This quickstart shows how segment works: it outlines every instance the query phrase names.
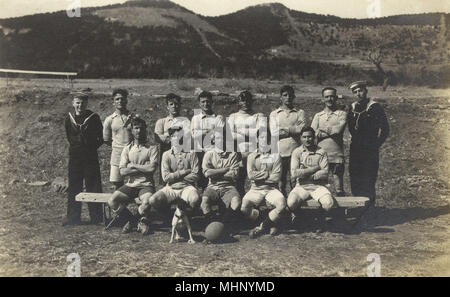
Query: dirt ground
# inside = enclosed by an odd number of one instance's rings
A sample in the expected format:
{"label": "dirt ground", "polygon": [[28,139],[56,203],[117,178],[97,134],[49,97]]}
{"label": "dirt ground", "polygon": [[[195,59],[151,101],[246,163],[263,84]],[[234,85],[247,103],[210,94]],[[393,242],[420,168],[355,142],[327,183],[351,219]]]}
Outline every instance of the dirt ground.
{"label": "dirt ground", "polygon": [[[277,237],[266,236],[253,240],[249,239],[245,230],[235,237],[235,241],[221,244],[169,244],[170,234],[168,228],[155,225],[155,233],[145,237],[137,233],[122,235],[119,228],[105,231],[103,226],[86,225],[67,227],[60,226],[66,212],[66,196],[52,191],[50,183],[57,177],[66,177],[68,147],[63,128],[63,117],[72,108],[69,85],[61,80],[24,80],[0,81],[0,177],[4,181],[0,186],[0,276],[65,276],[68,264],[66,257],[72,252],[81,255],[81,276],[365,276],[368,265],[367,256],[372,253],[380,254],[382,276],[450,276],[450,234],[448,228],[450,221],[450,129],[450,90],[409,87],[392,87],[383,93],[380,87],[371,87],[368,94],[384,105],[391,127],[391,135],[381,150],[376,208],[366,215],[364,229],[350,229],[346,224],[330,225],[326,232],[316,234],[313,223],[305,222],[315,211],[305,210],[300,213],[305,218],[296,226],[290,227]],[[196,87],[228,93],[248,88],[255,93],[270,94],[257,97],[255,109],[267,114],[278,105],[278,91],[283,81],[227,80],[76,80],[74,89],[93,88],[89,104],[90,109],[99,113],[102,120],[113,111],[110,95],[113,87],[127,87],[132,93],[129,99],[129,109],[142,115],[153,129],[156,120],[165,115],[164,100],[153,95],[175,92],[186,97],[183,107],[183,113],[192,117],[192,109],[197,106],[194,91]],[[296,89],[296,105],[305,110],[310,122],[314,114],[322,109],[319,99],[322,86],[292,83]],[[108,181],[110,149],[104,146],[99,150],[104,192],[113,191]],[[238,109],[232,98],[222,96],[216,98],[215,111],[226,116]],[[198,218],[194,223],[194,236],[200,241],[203,235],[201,222]],[[339,93],[344,95],[343,105],[354,101],[346,87],[338,87]],[[345,191],[350,192],[347,172],[345,178]],[[87,220],[87,208],[83,207],[83,219]],[[50,182],[46,185],[33,185],[38,181]],[[345,144],[348,151],[348,132],[345,133]]]}

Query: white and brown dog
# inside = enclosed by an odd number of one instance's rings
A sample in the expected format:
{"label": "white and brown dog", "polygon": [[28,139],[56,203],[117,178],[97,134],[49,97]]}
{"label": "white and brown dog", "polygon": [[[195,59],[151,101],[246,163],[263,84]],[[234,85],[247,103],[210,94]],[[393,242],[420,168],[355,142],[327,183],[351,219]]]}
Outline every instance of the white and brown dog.
{"label": "white and brown dog", "polygon": [[171,238],[169,243],[178,242],[179,242],[182,237],[179,233],[185,233],[187,228],[187,230],[189,238],[188,243],[192,244],[196,243],[192,236],[192,231],[189,219],[185,212],[181,210],[181,209],[177,207],[174,214],[172,221],[172,227]]}

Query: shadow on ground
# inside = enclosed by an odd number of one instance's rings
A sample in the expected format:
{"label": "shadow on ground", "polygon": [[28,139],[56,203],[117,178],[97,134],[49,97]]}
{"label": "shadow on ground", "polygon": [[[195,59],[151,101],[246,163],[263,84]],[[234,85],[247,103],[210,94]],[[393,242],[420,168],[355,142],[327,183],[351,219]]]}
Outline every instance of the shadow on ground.
{"label": "shadow on ground", "polygon": [[351,209],[346,215],[343,209],[333,209],[330,213],[326,214],[321,210],[300,210],[297,214],[296,222],[292,224],[286,220],[282,221],[283,233],[292,234],[297,234],[307,232],[320,232],[327,231],[335,233],[354,234],[360,234],[361,232],[384,233],[396,232],[394,228],[389,228],[397,225],[401,225],[405,223],[439,217],[450,213],[450,204],[433,208],[416,207],[408,208],[396,208],[372,207],[365,209]]}
{"label": "shadow on ground", "polygon": [[[296,212],[296,220],[292,223],[289,216],[285,216],[280,223],[281,232],[285,234],[299,234],[312,232],[317,233],[328,232],[355,235],[365,232],[376,233],[390,233],[395,232],[394,226],[401,225],[405,223],[439,217],[450,213],[450,205],[442,205],[444,206],[425,208],[427,207],[396,208],[378,207],[374,207],[350,209],[345,213],[345,209],[339,208],[332,209],[329,213],[325,213],[322,209],[301,209]],[[152,231],[171,233],[171,220],[173,210],[168,209],[164,214],[157,215],[151,226]],[[205,240],[203,233],[206,227],[206,223],[200,211],[197,211],[191,219],[192,232],[198,233],[194,235],[194,241],[201,242]],[[235,231],[234,235],[248,235],[250,230],[260,223],[260,221],[254,222],[240,218],[239,224],[230,227]],[[231,237],[217,243],[223,244],[232,243],[236,241]],[[261,217],[266,217],[269,209],[262,207]]]}

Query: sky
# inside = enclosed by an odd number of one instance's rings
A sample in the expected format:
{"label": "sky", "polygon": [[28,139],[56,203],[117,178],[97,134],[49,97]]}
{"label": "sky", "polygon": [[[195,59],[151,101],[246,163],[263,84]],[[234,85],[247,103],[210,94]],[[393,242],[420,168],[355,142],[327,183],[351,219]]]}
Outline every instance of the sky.
{"label": "sky", "polygon": [[[312,13],[336,15],[337,16],[347,18],[361,18],[380,17],[392,15],[421,13],[432,12],[443,12],[450,13],[450,0],[335,0],[244,0],[172,0],[176,3],[196,13],[208,16],[216,16],[231,13],[249,6],[265,3],[278,2],[283,4],[291,9]],[[100,6],[127,2],[124,0],[0,0],[0,18],[5,18],[14,17],[38,13],[51,12],[61,10],[68,10],[70,6],[77,3],[81,3],[81,15],[83,7]]]}

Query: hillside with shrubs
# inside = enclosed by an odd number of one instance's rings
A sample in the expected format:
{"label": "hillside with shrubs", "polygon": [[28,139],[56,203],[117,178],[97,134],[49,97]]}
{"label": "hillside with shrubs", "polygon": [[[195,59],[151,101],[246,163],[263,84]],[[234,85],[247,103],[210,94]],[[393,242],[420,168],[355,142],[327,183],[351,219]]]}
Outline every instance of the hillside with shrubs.
{"label": "hillside with shrubs", "polygon": [[[364,78],[377,85],[387,81],[390,85],[401,84],[427,85],[435,87],[446,87],[450,85],[449,14],[438,13],[396,16],[373,19],[346,19],[328,15],[311,14],[293,10],[277,3],[252,6],[234,13],[217,17],[207,17],[196,14],[170,1],[136,0],[120,4],[94,8],[82,8],[81,18],[69,18],[65,11],[5,19],[0,20],[0,68],[58,71],[75,71],[83,78],[210,78],[301,79],[318,83],[344,84],[353,79]],[[371,58],[374,52],[379,59],[375,62]]]}

